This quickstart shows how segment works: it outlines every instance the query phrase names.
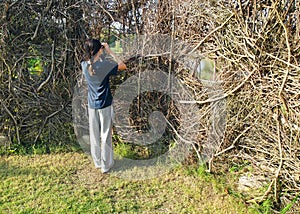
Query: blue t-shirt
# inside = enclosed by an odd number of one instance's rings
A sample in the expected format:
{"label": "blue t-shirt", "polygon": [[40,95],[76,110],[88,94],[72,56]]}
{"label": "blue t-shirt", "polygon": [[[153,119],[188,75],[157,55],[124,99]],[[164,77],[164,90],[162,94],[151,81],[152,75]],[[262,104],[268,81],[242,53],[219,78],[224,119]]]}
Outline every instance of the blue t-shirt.
{"label": "blue t-shirt", "polygon": [[89,108],[94,109],[102,109],[111,105],[112,103],[113,98],[111,93],[109,81],[109,77],[112,75],[116,75],[118,70],[118,64],[116,63],[105,60],[101,61],[96,61],[93,65],[94,70],[96,74],[95,74],[91,76],[90,75],[88,71],[88,63],[85,61],[81,62],[82,70],[83,72],[88,85],[88,102]]}

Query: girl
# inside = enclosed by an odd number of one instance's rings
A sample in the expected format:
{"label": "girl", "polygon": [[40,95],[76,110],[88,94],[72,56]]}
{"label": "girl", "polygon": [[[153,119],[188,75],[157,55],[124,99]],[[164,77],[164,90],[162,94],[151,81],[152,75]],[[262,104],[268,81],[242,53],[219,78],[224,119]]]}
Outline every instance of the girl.
{"label": "girl", "polygon": [[[103,173],[107,173],[114,164],[113,156],[112,137],[112,103],[113,99],[110,88],[109,81],[109,77],[112,75],[116,75],[118,70],[125,70],[126,66],[113,52],[109,47],[107,43],[102,43],[96,39],[88,39],[84,44],[84,52],[85,50],[84,60],[81,62],[82,70],[88,85],[88,103],[89,125],[89,129],[92,158],[96,168],[100,168]],[[106,59],[102,56],[104,51],[108,54],[111,55],[116,62],[112,62]]]}

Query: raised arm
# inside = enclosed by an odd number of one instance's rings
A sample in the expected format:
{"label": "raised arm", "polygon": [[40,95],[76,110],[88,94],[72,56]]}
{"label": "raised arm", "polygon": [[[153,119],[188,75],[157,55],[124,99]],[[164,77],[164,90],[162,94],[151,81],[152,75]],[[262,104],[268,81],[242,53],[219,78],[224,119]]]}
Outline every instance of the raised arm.
{"label": "raised arm", "polygon": [[123,71],[121,70],[126,70],[127,68],[126,64],[120,59],[116,56],[114,52],[110,49],[108,44],[106,43],[102,43],[102,44],[104,47],[106,52],[114,58],[114,59],[118,64],[118,70]]}

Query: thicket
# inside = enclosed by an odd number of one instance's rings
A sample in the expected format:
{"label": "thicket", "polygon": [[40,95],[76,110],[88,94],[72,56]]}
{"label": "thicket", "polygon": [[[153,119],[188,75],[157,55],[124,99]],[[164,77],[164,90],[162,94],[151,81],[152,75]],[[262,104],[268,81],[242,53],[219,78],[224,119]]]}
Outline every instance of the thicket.
{"label": "thicket", "polygon": [[[209,163],[209,170],[217,172],[227,168],[226,163],[239,165],[250,164],[253,169],[252,173],[266,182],[266,186],[262,193],[249,199],[249,202],[260,203],[270,198],[274,201],[273,208],[278,209],[295,203],[299,195],[300,187],[299,171],[300,167],[300,127],[299,123],[300,109],[299,105],[300,97],[300,33],[300,27],[299,2],[295,1],[199,1],[191,0],[187,1],[159,1],[163,5],[150,17],[156,17],[147,28],[150,32],[170,33],[174,38],[186,41],[193,45],[191,52],[196,52],[205,58],[209,58],[215,61],[216,69],[216,81],[220,81],[224,93],[212,99],[208,99],[210,91],[197,91],[197,84],[189,78],[185,78],[186,82],[195,93],[197,103],[202,106],[201,111],[206,112],[217,102],[225,99],[227,103],[226,114],[227,114],[225,134],[219,133],[222,138],[214,154]],[[199,139],[204,139],[210,131],[207,127]],[[294,205],[296,212],[300,209]]]}
{"label": "thicket", "polygon": [[81,48],[82,42],[88,37],[99,37],[108,42],[114,40],[120,33],[116,32],[112,24],[117,21],[130,28],[121,29],[123,35],[140,27],[140,23],[132,24],[132,12],[134,7],[139,8],[142,3],[128,3],[124,5],[119,2],[75,1],[28,1],[0,1],[0,7],[3,8],[0,20],[0,63],[1,93],[0,97],[1,105],[1,123],[0,132],[8,137],[11,144],[6,147],[14,148],[23,145],[28,148],[42,146],[48,153],[51,146],[63,146],[71,142],[76,141],[72,124],[72,109],[71,105],[74,87],[80,75],[80,64],[82,53]]}
{"label": "thicket", "polygon": [[[215,152],[209,162],[209,170],[216,172],[226,170],[234,164],[248,163],[253,167],[252,173],[263,177],[267,184],[262,194],[249,199],[249,202],[260,203],[270,198],[274,201],[274,212],[292,203],[295,212],[299,211],[299,202],[293,202],[300,194],[300,83],[300,27],[299,2],[294,0],[214,1],[182,0],[138,1],[52,1],[6,1],[0,3],[2,10],[0,35],[1,103],[1,132],[10,137],[11,144],[57,144],[73,141],[71,104],[74,86],[80,75],[81,42],[88,36],[99,36],[107,41],[112,41],[130,34],[169,34],[172,42],[179,40],[189,43],[192,47],[189,52],[215,61],[215,81],[220,82],[224,93],[211,99],[211,91],[201,91],[203,84],[190,74],[180,72],[179,76],[195,96],[196,103],[202,112],[208,112],[216,103],[226,100],[226,128],[219,141]],[[199,139],[205,139],[210,130],[206,125],[209,118],[204,115],[198,119],[204,124],[199,134]],[[202,153],[201,140],[195,142],[195,152]]]}

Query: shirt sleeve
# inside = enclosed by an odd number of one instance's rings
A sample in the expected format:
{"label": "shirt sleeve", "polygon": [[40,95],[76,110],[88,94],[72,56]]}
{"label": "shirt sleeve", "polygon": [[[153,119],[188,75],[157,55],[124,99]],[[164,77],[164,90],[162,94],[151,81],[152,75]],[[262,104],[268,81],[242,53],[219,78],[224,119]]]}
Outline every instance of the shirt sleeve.
{"label": "shirt sleeve", "polygon": [[110,69],[109,75],[117,75],[118,71],[118,64],[116,62],[112,62],[108,61],[107,60],[108,66]]}

